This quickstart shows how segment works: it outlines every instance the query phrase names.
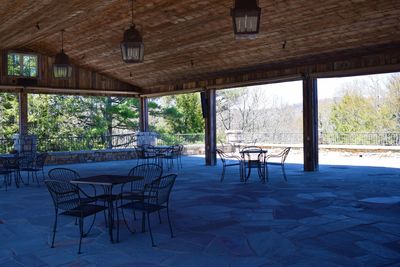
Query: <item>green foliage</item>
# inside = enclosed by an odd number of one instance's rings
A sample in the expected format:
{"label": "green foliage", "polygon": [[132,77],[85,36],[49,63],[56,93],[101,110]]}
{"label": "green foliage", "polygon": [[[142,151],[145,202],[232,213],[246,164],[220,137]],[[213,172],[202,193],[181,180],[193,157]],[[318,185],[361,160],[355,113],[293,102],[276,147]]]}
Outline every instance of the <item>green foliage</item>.
{"label": "green foliage", "polygon": [[18,130],[18,98],[16,94],[6,93],[2,93],[0,96],[0,138],[11,138],[13,134],[15,134]]}
{"label": "green foliage", "polygon": [[204,120],[202,117],[200,98],[198,93],[193,93],[189,94],[184,94],[171,97],[168,101],[170,106],[164,109],[163,114],[169,128],[169,132],[174,133],[186,134],[189,133],[200,133],[204,132]]}
{"label": "green foliage", "polygon": [[[363,95],[359,92],[365,91],[365,84],[360,85],[354,84],[347,88],[344,95],[339,102],[333,105],[330,114],[330,122],[335,132],[341,134],[340,138],[343,143],[348,143],[348,133],[376,133],[399,132],[400,128],[400,75],[393,75],[390,79],[388,85],[383,89],[377,88],[383,91],[375,95]],[[350,140],[353,143],[365,144],[366,140]],[[394,141],[387,140],[385,144],[387,145],[397,143]],[[371,140],[371,144],[376,141]],[[380,96],[383,92],[383,98]]]}
{"label": "green foliage", "polygon": [[376,131],[375,122],[379,115],[375,110],[372,101],[360,95],[356,94],[346,93],[346,95],[342,98],[340,102],[332,107],[331,118],[330,117],[331,122],[334,126],[334,130],[338,132],[365,132]]}

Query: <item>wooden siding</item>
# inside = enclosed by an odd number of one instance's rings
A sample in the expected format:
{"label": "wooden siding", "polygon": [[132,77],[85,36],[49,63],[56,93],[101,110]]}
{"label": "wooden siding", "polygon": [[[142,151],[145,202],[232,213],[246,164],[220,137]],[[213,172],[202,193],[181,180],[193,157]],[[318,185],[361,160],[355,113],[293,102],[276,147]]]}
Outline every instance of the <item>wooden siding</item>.
{"label": "wooden siding", "polygon": [[[37,85],[25,86],[29,92],[57,93],[74,94],[89,94],[91,95],[120,94],[124,93],[131,96],[140,93],[140,89],[134,86],[106,76],[87,69],[74,66],[72,76],[70,79],[64,80],[54,79],[52,73],[52,66],[54,59],[43,55],[38,55],[38,77],[32,80],[37,80]],[[8,76],[7,73],[7,50],[0,51],[0,88],[2,85],[2,90],[11,90],[15,85],[15,90],[21,87],[18,81],[18,77]]]}

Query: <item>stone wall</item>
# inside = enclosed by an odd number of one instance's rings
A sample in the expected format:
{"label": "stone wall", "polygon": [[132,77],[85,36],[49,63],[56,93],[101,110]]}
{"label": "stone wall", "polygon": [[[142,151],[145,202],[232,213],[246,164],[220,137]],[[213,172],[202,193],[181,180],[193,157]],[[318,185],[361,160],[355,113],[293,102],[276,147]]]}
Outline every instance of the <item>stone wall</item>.
{"label": "stone wall", "polygon": [[86,151],[57,152],[49,152],[46,162],[47,165],[57,165],[68,164],[79,163],[100,162],[105,161],[124,160],[135,159],[136,157],[135,149],[131,149],[121,149]]}
{"label": "stone wall", "polygon": [[[91,151],[54,152],[50,152],[46,162],[46,164],[51,165],[79,163],[94,162],[136,159],[136,154],[134,148],[127,148],[125,149],[99,150]],[[400,147],[390,147],[368,146],[332,146],[320,145],[320,152],[326,152],[331,151],[356,154],[361,152],[382,153],[389,152],[400,153]],[[205,155],[205,148],[203,144],[198,144],[196,145],[185,145],[183,152],[184,155]],[[269,144],[270,145],[259,145],[262,147],[272,151],[276,150],[278,151],[288,146],[292,147],[291,153],[302,153],[302,145],[281,145],[277,144],[273,145]],[[226,145],[222,146],[217,147],[227,152],[237,152],[241,148],[231,145]],[[246,145],[242,144],[241,149]]]}

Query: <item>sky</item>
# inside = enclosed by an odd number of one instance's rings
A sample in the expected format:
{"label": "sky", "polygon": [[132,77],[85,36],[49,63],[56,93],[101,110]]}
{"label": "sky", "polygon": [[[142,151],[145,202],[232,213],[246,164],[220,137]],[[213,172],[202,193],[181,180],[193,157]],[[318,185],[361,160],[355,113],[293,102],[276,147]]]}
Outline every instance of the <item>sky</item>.
{"label": "sky", "polygon": [[[384,82],[393,74],[390,73],[386,74],[368,75],[360,76],[356,76],[341,78],[330,78],[318,79],[318,96],[319,100],[333,98],[340,95],[343,85],[353,82],[355,80],[369,80],[372,76],[374,79],[378,79]],[[265,91],[265,97],[272,97],[281,98],[283,102],[289,104],[293,104],[302,103],[302,81],[295,81],[293,82],[289,82],[273,84],[259,86],[247,87],[250,88],[260,88]]]}

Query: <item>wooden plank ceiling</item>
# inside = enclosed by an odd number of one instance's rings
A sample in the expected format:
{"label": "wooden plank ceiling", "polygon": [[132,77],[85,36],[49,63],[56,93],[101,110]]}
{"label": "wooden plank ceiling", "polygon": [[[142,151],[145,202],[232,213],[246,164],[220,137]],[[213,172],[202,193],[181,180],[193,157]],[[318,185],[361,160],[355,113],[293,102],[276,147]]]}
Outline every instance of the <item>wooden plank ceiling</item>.
{"label": "wooden plank ceiling", "polygon": [[60,30],[65,29],[65,50],[75,65],[90,69],[142,88],[142,93],[151,92],[160,92],[186,81],[194,81],[263,65],[292,62],[308,58],[317,62],[327,55],[339,55],[345,51],[372,50],[377,47],[393,46],[397,48],[400,43],[400,0],[326,0],[322,1],[296,0],[260,0],[259,4],[262,10],[261,32],[256,40],[235,40],[232,30],[230,11],[233,4],[233,0],[136,0],[134,5],[135,9],[134,20],[143,35],[145,46],[145,63],[130,65],[122,62],[119,47],[124,31],[130,24],[130,4],[128,0],[71,0],[67,1],[51,0],[0,0],[0,49],[29,49],[45,55],[53,56],[60,50]]}

